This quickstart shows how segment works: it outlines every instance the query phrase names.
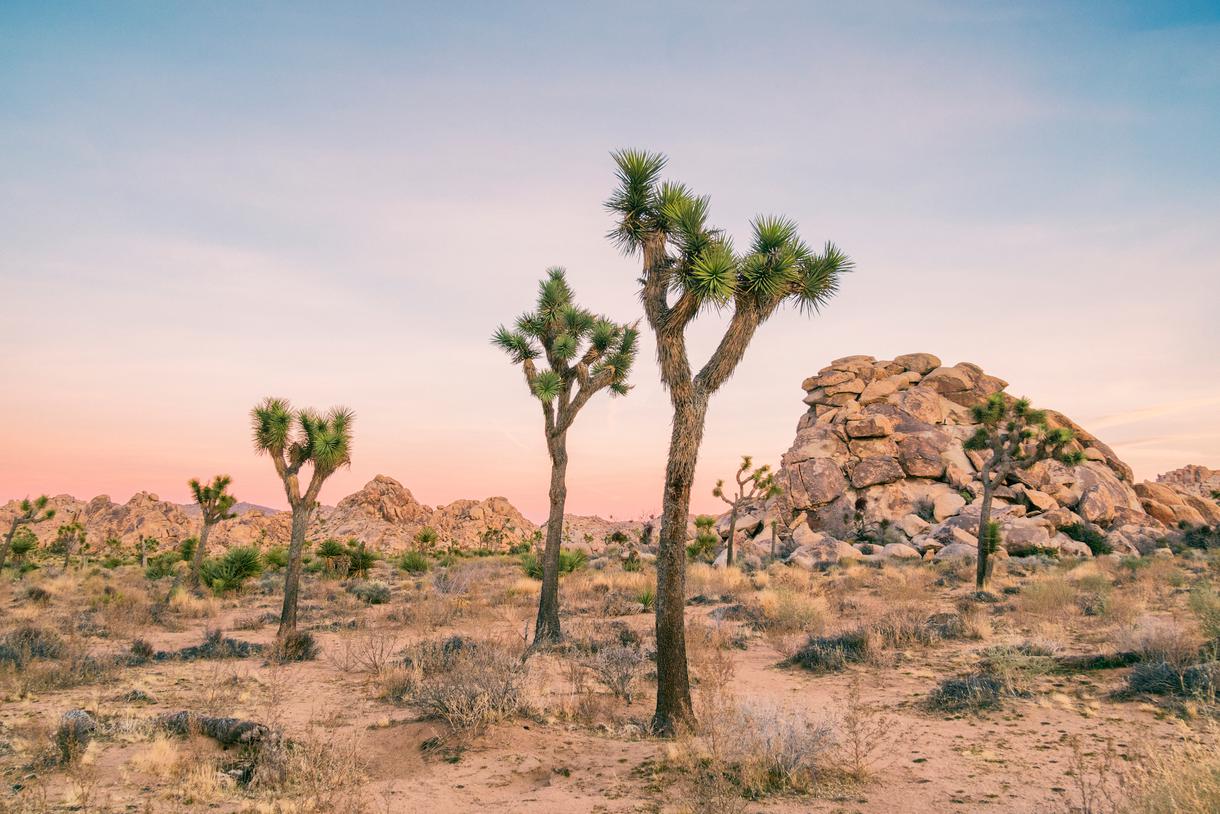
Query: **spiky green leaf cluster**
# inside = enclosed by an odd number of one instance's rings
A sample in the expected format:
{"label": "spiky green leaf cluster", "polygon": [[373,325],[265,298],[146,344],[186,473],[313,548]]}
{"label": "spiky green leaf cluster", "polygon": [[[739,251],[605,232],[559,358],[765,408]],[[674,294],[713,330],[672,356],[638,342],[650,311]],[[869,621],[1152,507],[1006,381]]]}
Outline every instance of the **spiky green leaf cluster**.
{"label": "spiky green leaf cluster", "polygon": [[350,462],[352,435],[353,412],[346,407],[335,407],[323,414],[311,409],[294,409],[286,399],[268,398],[251,410],[253,437],[256,450],[287,460],[289,466],[296,469],[309,462],[317,472],[327,476]]}
{"label": "spiky green leaf cluster", "polygon": [[[627,381],[636,353],[638,333],[634,326],[620,324],[577,305],[563,268],[552,267],[539,285],[535,310],[518,317],[512,330],[502,325],[493,334],[492,343],[507,353],[514,364],[526,364],[532,393],[542,401],[549,404],[562,395],[576,379],[585,374],[596,376],[605,374],[612,392],[623,395],[628,389]],[[533,367],[534,360],[545,360],[548,367],[538,370]]]}
{"label": "spiky green leaf cluster", "polygon": [[210,484],[205,485],[197,479],[190,479],[189,485],[195,500],[200,508],[205,525],[210,525],[217,522],[234,517],[232,509],[236,502],[236,497],[226,491],[231,483],[231,478],[227,475],[217,475]]}
{"label": "spiky green leaf cluster", "polygon": [[1013,399],[1000,392],[991,395],[986,401],[972,408],[972,419],[979,425],[963,444],[966,450],[991,453],[995,468],[1005,472],[1016,467],[1024,468],[1038,460],[1051,459],[1058,460],[1068,465],[1074,465],[1083,461],[1083,452],[1074,448],[1075,434],[1067,427],[1050,428],[1046,411],[1033,408],[1028,399]]}
{"label": "spiky green leaf cluster", "polygon": [[746,252],[737,252],[722,230],[710,227],[707,222],[709,206],[707,196],[697,196],[683,184],[659,181],[666,162],[664,155],[635,150],[613,152],[618,186],[604,205],[618,220],[609,237],[628,254],[642,250],[650,240],[660,240],[667,252],[662,264],[668,287],[680,294],[689,294],[700,305],[721,306],[738,299],[768,314],[782,303],[791,302],[803,309],[817,310],[837,293],[840,276],[853,268],[852,260],[832,243],[826,243],[821,252],[814,251],[800,238],[795,221],[779,216],[758,216],[751,223],[751,242]]}

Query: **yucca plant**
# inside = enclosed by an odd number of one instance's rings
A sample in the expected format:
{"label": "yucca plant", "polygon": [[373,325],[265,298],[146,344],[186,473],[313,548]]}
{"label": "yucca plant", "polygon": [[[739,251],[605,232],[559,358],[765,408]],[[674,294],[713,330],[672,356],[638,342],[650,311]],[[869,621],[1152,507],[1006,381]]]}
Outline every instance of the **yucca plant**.
{"label": "yucca plant", "polygon": [[79,513],[72,522],[60,524],[56,532],[56,536],[49,547],[52,552],[63,555],[63,569],[68,568],[72,554],[79,552],[83,555],[86,550],[86,531],[84,524],[79,523]]}
{"label": "yucca plant", "polygon": [[[282,638],[296,631],[299,588],[305,539],[311,512],[316,508],[320,491],[325,481],[340,468],[350,464],[354,414],[346,408],[337,407],[322,415],[311,409],[295,409],[285,399],[267,398],[251,411],[254,444],[257,451],[270,457],[284,487],[292,515],[290,544],[285,575],[284,598],[277,637]],[[301,490],[301,472],[307,465],[312,471],[307,487]]]}
{"label": "yucca plant", "polygon": [[205,557],[207,541],[211,530],[216,524],[234,517],[232,509],[237,499],[227,491],[232,479],[227,475],[216,475],[210,484],[205,485],[197,479],[190,479],[189,486],[201,513],[202,527],[192,554],[189,579],[192,589],[198,591],[200,584],[200,569]]}
{"label": "yucca plant", "polygon": [[[659,733],[672,733],[677,724],[693,722],[684,634],[685,572],[685,537],[693,478],[710,398],[735,371],[757,329],[784,304],[794,304],[804,312],[816,312],[836,294],[841,275],[853,268],[851,260],[829,241],[819,252],[809,247],[798,235],[796,223],[783,217],[759,216],[752,221],[750,242],[739,251],[725,232],[708,224],[709,198],[696,195],[685,185],[660,179],[667,160],[662,154],[634,150],[614,152],[618,185],[605,205],[617,220],[608,237],[625,253],[642,257],[641,293],[646,317],[655,335],[661,379],[669,393],[673,411],[672,432],[666,471],[657,561],[656,633],[658,690],[653,726]],[[699,314],[715,310],[729,312],[728,326],[707,362],[695,372],[688,357],[686,329]]]}
{"label": "yucca plant", "polygon": [[535,310],[518,318],[513,329],[502,326],[494,333],[492,342],[508,354],[513,362],[521,366],[529,392],[540,402],[544,420],[544,431],[551,468],[547,533],[542,555],[542,586],[535,628],[534,646],[561,640],[558,587],[566,494],[567,434],[579,411],[598,391],[607,390],[613,395],[624,395],[629,391],[628,376],[636,356],[638,332],[634,324],[619,324],[576,305],[563,268],[551,268],[540,284]]}
{"label": "yucca plant", "polygon": [[726,493],[724,479],[718,480],[713,490],[713,496],[720,498],[730,507],[730,522],[726,552],[726,566],[732,566],[734,558],[734,547],[737,518],[741,508],[758,500],[765,500],[776,496],[782,491],[768,465],[754,468],[751,455],[742,456],[742,462],[734,477],[736,489]]}
{"label": "yucca plant", "polygon": [[0,570],[2,570],[7,560],[13,539],[19,528],[48,520],[55,516],[55,510],[46,508],[49,501],[48,496],[42,495],[32,500],[26,498],[20,501],[17,511],[12,518],[9,529],[0,548]]}
{"label": "yucca plant", "polygon": [[993,540],[998,542],[998,526],[992,536],[990,515],[994,491],[1017,469],[1024,469],[1041,460],[1054,459],[1073,466],[1084,460],[1080,449],[1071,449],[1074,439],[1073,432],[1067,428],[1050,429],[1045,411],[1033,409],[1027,399],[1017,399],[1000,392],[992,395],[983,403],[972,407],[972,416],[975,423],[980,425],[964,443],[965,449],[988,454],[979,473],[983,491],[977,535],[976,589],[983,592],[990,577],[992,545]]}
{"label": "yucca plant", "polygon": [[347,547],[348,569],[348,574],[367,578],[370,570],[377,559],[377,554],[367,548],[363,541],[350,540]]}
{"label": "yucca plant", "polygon": [[24,564],[29,553],[37,548],[38,544],[37,536],[27,527],[21,527],[14,536],[11,542],[10,552],[16,564],[20,565]]}
{"label": "yucca plant", "polygon": [[239,590],[246,580],[256,576],[262,572],[263,564],[260,553],[255,546],[230,548],[222,557],[210,558],[201,563],[200,574],[201,581],[218,594]]}

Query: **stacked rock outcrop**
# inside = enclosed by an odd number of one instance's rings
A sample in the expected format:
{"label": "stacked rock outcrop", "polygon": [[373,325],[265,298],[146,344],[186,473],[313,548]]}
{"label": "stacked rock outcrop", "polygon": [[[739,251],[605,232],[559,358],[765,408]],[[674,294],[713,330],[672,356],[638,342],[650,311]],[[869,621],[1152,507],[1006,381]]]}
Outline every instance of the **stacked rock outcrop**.
{"label": "stacked rock outcrop", "polygon": [[[970,409],[1008,385],[970,362],[947,366],[931,353],[910,353],[888,360],[855,355],[835,360],[803,383],[807,411],[801,416],[793,444],[783,456],[778,477],[785,490],[784,496],[750,515],[769,547],[770,521],[779,516],[792,518],[784,552],[794,563],[816,565],[848,557],[952,558],[974,556],[982,490],[978,474],[986,459],[963,445],[976,429]],[[1074,467],[1047,460],[1015,473],[995,491],[992,518],[1000,523],[1003,546],[1012,554],[1040,553],[1091,556],[1091,548],[1079,539],[1103,537],[1109,548],[1119,555],[1147,554],[1162,546],[1176,521],[1208,524],[1220,522],[1220,507],[1203,510],[1204,499],[1157,484],[1134,484],[1131,469],[1103,442],[1059,412],[1047,411],[1051,427],[1071,427],[1084,462]]]}

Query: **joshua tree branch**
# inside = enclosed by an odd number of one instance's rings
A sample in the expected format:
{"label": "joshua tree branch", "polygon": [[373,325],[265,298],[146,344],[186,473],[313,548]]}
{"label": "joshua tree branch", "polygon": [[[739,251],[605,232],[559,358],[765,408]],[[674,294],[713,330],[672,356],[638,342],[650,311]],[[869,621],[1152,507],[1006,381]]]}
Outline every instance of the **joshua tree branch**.
{"label": "joshua tree branch", "polygon": [[731,321],[715,351],[695,379],[695,386],[705,393],[713,393],[730,377],[743,356],[751,340],[761,321],[761,311],[743,300],[738,299]]}

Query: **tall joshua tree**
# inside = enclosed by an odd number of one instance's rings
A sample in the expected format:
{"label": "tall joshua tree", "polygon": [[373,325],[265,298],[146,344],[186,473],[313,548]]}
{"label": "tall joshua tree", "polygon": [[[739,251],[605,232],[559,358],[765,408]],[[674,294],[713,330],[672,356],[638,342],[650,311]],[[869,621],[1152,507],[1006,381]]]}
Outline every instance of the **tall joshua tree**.
{"label": "tall joshua tree", "polygon": [[[282,481],[292,514],[291,539],[285,576],[284,598],[277,638],[282,640],[296,631],[298,595],[303,552],[310,514],[315,508],[322,485],[338,468],[350,464],[353,414],[348,408],[336,407],[323,415],[311,409],[294,409],[287,400],[268,397],[251,411],[254,444],[257,451],[270,456],[277,474]],[[301,491],[301,470],[308,465],[312,471],[307,487]]]}
{"label": "tall joshua tree", "polygon": [[200,586],[200,569],[204,560],[207,541],[212,527],[224,520],[233,518],[232,509],[237,499],[227,491],[232,479],[227,475],[217,475],[210,484],[205,485],[197,479],[190,479],[189,485],[202,516],[202,527],[193,552],[190,570],[190,586],[197,591]]}
{"label": "tall joshua tree", "polygon": [[752,457],[747,455],[742,457],[742,462],[735,475],[736,491],[726,495],[724,490],[725,480],[718,480],[712,494],[730,506],[730,522],[726,554],[726,566],[732,566],[734,555],[734,542],[738,513],[742,507],[760,499],[764,500],[776,496],[781,491],[768,464],[753,469]]}
{"label": "tall joshua tree", "polygon": [[55,510],[46,508],[49,501],[48,496],[42,495],[32,500],[25,498],[19,503],[17,512],[13,517],[8,531],[0,548],[0,570],[2,570],[7,560],[13,539],[19,528],[48,520],[55,516]]}
{"label": "tall joshua tree", "polygon": [[579,411],[598,391],[607,390],[613,395],[625,395],[629,389],[627,381],[636,354],[638,333],[635,325],[619,324],[575,305],[563,268],[550,268],[539,286],[536,310],[520,316],[512,330],[502,326],[494,333],[492,342],[507,353],[515,364],[521,365],[528,388],[541,404],[547,448],[551,463],[547,532],[543,556],[543,581],[535,629],[534,646],[561,640],[558,588],[564,510],[566,498],[567,434]]}
{"label": "tall joshua tree", "polygon": [[1069,465],[1076,465],[1084,458],[1079,450],[1072,451],[1067,448],[1074,439],[1072,431],[1066,428],[1050,429],[1045,411],[1033,409],[1027,399],[1015,399],[1003,393],[995,393],[983,403],[972,408],[973,421],[981,426],[964,443],[965,449],[989,454],[979,474],[983,489],[978,530],[976,588],[980,591],[985,589],[991,570],[989,556],[999,537],[990,522],[993,493],[1016,469],[1024,469],[1041,460],[1054,459]]}
{"label": "tall joshua tree", "polygon": [[[744,251],[738,251],[726,233],[707,224],[709,198],[694,195],[684,184],[660,181],[666,159],[663,155],[633,150],[615,152],[618,186],[605,205],[618,221],[608,236],[626,253],[642,256],[641,291],[646,318],[656,337],[661,378],[671,397],[673,416],[657,560],[656,620],[658,693],[653,725],[658,732],[672,733],[676,724],[692,720],[684,634],[685,536],[693,478],[710,398],[735,371],[757,329],[786,302],[815,312],[837,293],[840,276],[852,268],[850,259],[830,242],[815,252],[798,236],[796,223],[783,217],[757,216],[751,223],[751,238]],[[701,312],[716,309],[729,312],[729,323],[714,352],[698,372],[694,373],[687,353],[686,328]]]}

